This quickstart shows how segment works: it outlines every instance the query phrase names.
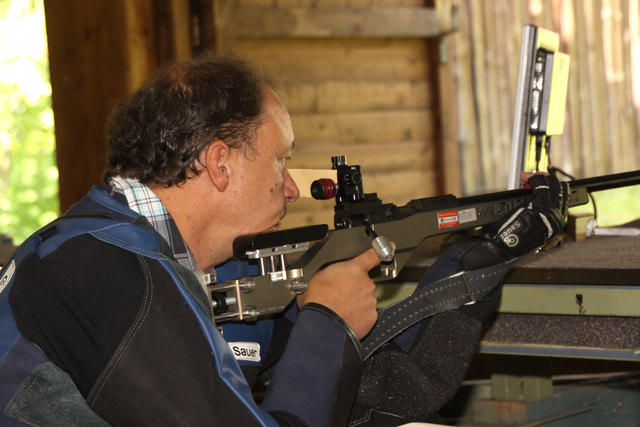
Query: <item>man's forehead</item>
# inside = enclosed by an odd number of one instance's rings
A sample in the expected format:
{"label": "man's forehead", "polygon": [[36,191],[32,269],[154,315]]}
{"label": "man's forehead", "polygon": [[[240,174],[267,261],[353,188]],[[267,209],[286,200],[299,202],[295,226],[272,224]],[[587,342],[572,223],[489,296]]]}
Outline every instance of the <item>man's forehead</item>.
{"label": "man's forehead", "polygon": [[276,123],[282,133],[283,139],[283,149],[290,152],[294,149],[294,138],[292,125],[289,113],[280,99],[275,92],[270,89],[266,91],[266,102],[265,109],[268,117]]}

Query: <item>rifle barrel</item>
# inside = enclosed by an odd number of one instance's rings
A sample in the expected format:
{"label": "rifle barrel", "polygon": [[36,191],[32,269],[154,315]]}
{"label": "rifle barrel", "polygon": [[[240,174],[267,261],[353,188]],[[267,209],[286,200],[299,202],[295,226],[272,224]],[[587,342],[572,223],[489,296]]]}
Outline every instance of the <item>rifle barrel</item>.
{"label": "rifle barrel", "polygon": [[640,184],[640,170],[633,171],[588,178],[573,180],[569,182],[571,188],[576,188],[585,187],[587,192],[599,191],[633,185]]}

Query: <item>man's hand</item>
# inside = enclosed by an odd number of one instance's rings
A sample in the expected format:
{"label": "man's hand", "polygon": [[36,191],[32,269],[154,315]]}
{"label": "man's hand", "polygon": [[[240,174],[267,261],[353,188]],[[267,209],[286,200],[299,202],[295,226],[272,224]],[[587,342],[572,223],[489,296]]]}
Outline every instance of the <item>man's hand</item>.
{"label": "man's hand", "polygon": [[376,307],[377,301],[374,295],[375,285],[368,275],[369,271],[381,262],[373,248],[369,250],[350,260],[333,264],[313,275],[309,281],[308,288],[305,292],[297,297],[297,302],[300,307],[312,302],[323,305],[332,310],[338,315],[352,328],[356,335],[360,339],[367,335],[377,320],[377,311]]}

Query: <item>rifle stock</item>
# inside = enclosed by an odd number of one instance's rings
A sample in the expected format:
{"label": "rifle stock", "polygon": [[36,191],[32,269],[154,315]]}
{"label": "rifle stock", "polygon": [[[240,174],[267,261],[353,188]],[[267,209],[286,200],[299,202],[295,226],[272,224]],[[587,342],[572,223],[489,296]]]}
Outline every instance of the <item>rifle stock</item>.
{"label": "rifle stock", "polygon": [[[326,225],[304,227],[239,238],[234,245],[235,255],[258,259],[261,265],[261,275],[209,286],[213,294],[225,292],[230,303],[217,306],[216,321],[233,320],[253,320],[261,316],[283,311],[296,295],[306,289],[306,282],[314,273],[328,264],[352,258],[370,248],[373,240],[368,229],[394,242],[396,246],[394,261],[381,264],[380,273],[374,280],[378,282],[393,279],[405,265],[409,257],[419,244],[428,237],[480,227],[500,220],[517,207],[531,200],[532,190],[518,189],[460,198],[450,195],[413,200],[400,207],[390,204],[382,204],[375,194],[365,194],[360,190],[358,200],[347,200],[338,193],[336,205],[336,228],[330,230]],[[640,171],[635,171],[569,181],[570,191],[569,206],[573,207],[588,203],[591,192],[640,184]],[[296,253],[298,257],[290,266],[286,267],[285,256]]]}

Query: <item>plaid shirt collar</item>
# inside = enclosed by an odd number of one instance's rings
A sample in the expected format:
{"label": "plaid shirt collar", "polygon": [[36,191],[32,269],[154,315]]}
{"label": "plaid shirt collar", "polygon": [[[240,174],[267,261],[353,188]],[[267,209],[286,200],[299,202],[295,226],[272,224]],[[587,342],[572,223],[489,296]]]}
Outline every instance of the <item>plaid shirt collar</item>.
{"label": "plaid shirt collar", "polygon": [[121,194],[126,198],[129,208],[146,217],[147,219],[154,228],[169,244],[177,261],[183,266],[191,270],[196,270],[197,268],[193,254],[182,237],[175,222],[159,198],[145,185],[134,179],[117,176],[111,179],[110,184],[114,192]]}

